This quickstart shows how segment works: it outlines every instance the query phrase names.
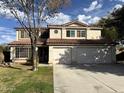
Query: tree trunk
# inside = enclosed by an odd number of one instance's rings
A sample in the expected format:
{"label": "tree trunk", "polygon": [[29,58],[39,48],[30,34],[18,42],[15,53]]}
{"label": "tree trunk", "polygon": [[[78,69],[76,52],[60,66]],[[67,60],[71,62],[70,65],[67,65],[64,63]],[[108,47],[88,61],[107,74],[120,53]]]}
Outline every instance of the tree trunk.
{"label": "tree trunk", "polygon": [[33,63],[33,68],[32,66],[33,71],[34,71],[38,70],[37,63],[37,51],[35,43],[33,46],[33,61],[32,59]]}
{"label": "tree trunk", "polygon": [[36,41],[32,39],[31,42],[31,54],[32,52],[31,57],[32,65],[32,69],[33,71],[37,71],[38,70],[37,57],[37,52]]}

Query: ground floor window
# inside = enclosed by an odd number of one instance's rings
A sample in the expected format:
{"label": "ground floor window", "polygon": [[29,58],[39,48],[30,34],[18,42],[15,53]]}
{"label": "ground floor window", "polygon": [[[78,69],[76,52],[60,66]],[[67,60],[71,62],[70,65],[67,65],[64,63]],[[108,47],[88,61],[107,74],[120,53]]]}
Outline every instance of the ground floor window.
{"label": "ground floor window", "polygon": [[23,47],[16,47],[16,58],[30,58],[31,54],[31,48],[25,47],[27,48]]}

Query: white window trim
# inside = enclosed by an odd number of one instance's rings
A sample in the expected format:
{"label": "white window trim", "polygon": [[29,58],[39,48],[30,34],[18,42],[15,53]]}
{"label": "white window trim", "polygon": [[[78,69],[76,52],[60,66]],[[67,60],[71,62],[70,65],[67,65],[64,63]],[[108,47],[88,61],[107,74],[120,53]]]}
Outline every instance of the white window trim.
{"label": "white window trim", "polygon": [[[30,56],[30,49],[32,48],[27,47],[17,47],[14,49],[19,48],[18,55],[19,56],[17,57],[17,55],[16,55],[15,56],[15,58],[18,58],[21,59],[19,58],[23,59],[31,57]],[[21,57],[19,51],[20,53],[20,49],[22,48],[28,48],[28,56],[26,57]],[[15,52],[15,55],[16,53],[17,54],[16,52],[17,50]]]}
{"label": "white window trim", "polygon": [[[27,32],[24,31],[20,31],[18,32],[19,39],[23,39],[23,38],[29,38],[28,34],[27,34]],[[22,33],[25,33],[23,34],[24,36],[22,37]],[[27,35],[26,35],[27,34]],[[27,36],[27,37],[26,36]]]}
{"label": "white window trim", "polygon": [[[66,38],[67,36],[68,38],[67,33],[69,30],[70,34],[69,32],[70,36],[69,37],[77,37],[76,36],[76,30],[70,29],[68,30],[66,31]],[[74,32],[74,36],[71,36],[71,33],[73,30]]]}
{"label": "white window trim", "polygon": [[85,36],[78,36],[80,37],[76,36],[79,38],[86,37],[86,30],[82,30],[77,30],[77,33],[79,31],[81,34],[81,32],[85,32]]}
{"label": "white window trim", "polygon": [[[66,37],[68,38],[86,38],[87,36],[87,31],[84,29],[79,29],[81,30],[75,29],[67,29],[66,32]],[[83,36],[78,37],[77,34],[78,31],[85,32],[86,33],[85,36],[81,37]],[[71,31],[74,31],[75,32],[75,36],[73,37],[71,35]],[[70,31],[70,37],[67,36],[67,31]]]}

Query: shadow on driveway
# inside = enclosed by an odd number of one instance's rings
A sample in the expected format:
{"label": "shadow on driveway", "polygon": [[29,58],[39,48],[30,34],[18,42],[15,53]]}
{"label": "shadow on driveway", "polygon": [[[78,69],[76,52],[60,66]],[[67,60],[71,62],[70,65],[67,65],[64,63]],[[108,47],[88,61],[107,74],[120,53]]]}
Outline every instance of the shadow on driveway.
{"label": "shadow on driveway", "polygon": [[106,74],[108,73],[113,74],[120,76],[124,76],[124,64],[72,64],[70,65],[66,65],[66,67],[69,67],[71,69],[81,69],[89,71],[96,73],[100,72]]}

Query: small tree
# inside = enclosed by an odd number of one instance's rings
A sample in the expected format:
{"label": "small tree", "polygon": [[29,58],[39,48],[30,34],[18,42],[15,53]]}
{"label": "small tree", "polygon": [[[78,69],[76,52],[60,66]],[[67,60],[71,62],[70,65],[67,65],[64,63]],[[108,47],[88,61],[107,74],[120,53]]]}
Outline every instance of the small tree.
{"label": "small tree", "polygon": [[[112,29],[111,28],[113,28],[113,26],[116,31],[112,31],[115,33],[117,33],[117,35],[116,37],[114,35],[115,39],[117,37],[119,38],[117,39],[124,39],[124,6],[123,4],[122,8],[116,9],[110,13],[108,15],[106,18],[103,18],[98,22],[99,23],[95,25],[99,25],[105,29],[103,30],[108,30],[109,27],[111,31]],[[110,35],[110,31],[108,31],[109,33]],[[112,32],[111,34],[113,34]]]}
{"label": "small tree", "polygon": [[63,6],[68,4],[69,2],[69,0],[0,0],[2,2],[1,6],[5,6],[3,7],[9,9],[11,13],[16,19],[20,24],[26,33],[29,35],[31,43],[31,50],[32,50],[31,54],[31,58],[33,65],[33,69],[35,72],[38,68],[37,69],[36,53],[36,48],[38,37],[39,31],[41,27],[42,22],[45,22],[48,18],[53,17],[54,17]]}
{"label": "small tree", "polygon": [[113,40],[116,40],[118,38],[118,34],[116,29],[114,28],[116,27],[112,27],[108,28],[103,28],[102,32],[102,36],[105,38]]}
{"label": "small tree", "polygon": [[111,15],[113,17],[112,21],[112,25],[117,28],[119,36],[119,39],[124,39],[124,6],[123,4],[122,8],[120,8],[112,12]]}

